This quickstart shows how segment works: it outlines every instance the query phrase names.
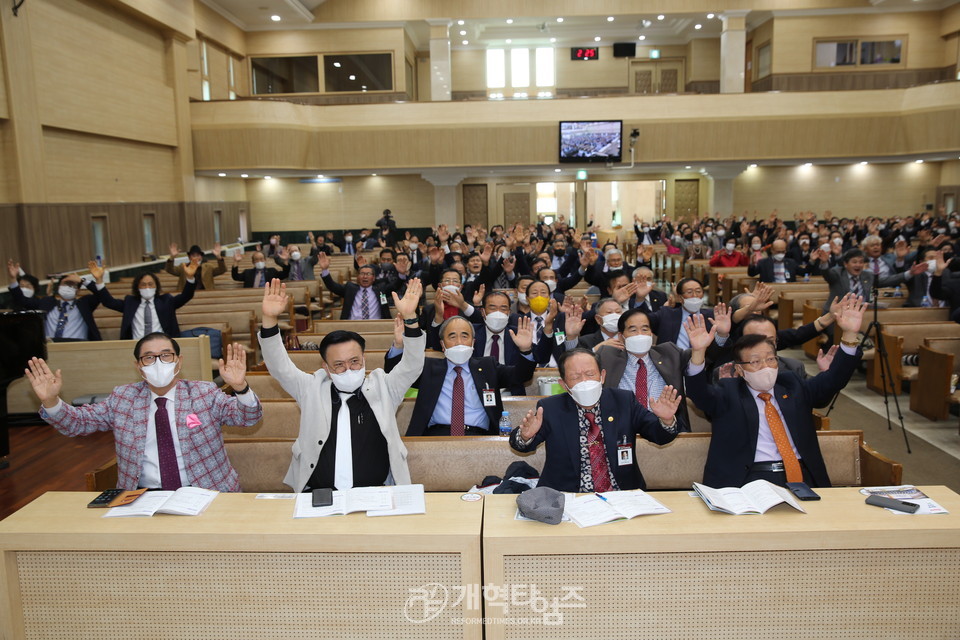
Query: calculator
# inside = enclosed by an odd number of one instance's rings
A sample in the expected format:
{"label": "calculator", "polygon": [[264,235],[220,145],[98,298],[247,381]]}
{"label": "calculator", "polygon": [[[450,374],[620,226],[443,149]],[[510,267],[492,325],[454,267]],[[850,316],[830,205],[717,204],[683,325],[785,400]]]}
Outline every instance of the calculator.
{"label": "calculator", "polygon": [[88,508],[104,508],[110,506],[110,503],[121,494],[124,493],[124,489],[109,489],[102,492],[87,505]]}

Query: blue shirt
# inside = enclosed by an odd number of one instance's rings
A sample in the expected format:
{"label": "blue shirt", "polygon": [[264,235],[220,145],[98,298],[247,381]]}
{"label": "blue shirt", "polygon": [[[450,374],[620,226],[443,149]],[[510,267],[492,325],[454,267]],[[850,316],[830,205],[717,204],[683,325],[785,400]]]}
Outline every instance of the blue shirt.
{"label": "blue shirt", "polygon": [[464,425],[485,429],[489,429],[489,421],[481,401],[468,363],[457,365],[447,359],[447,372],[442,385],[441,391],[428,425],[441,424],[450,424],[453,400],[453,387],[456,374],[453,367],[458,366],[462,367],[461,375],[464,383]]}
{"label": "blue shirt", "polygon": [[[649,352],[641,356],[646,369],[648,406],[650,397],[656,399],[660,397],[666,384],[650,357]],[[636,377],[639,369],[638,358],[632,354],[627,353],[627,363],[619,384],[617,388],[629,391],[635,394],[636,388]]]}
{"label": "blue shirt", "polygon": [[[66,339],[81,340],[89,340],[88,328],[81,315],[77,307],[76,300],[67,303],[67,314],[63,332],[61,337]],[[47,338],[54,338],[61,311],[61,305],[66,302],[58,299],[57,306],[50,310],[47,314],[45,320],[45,331]]]}

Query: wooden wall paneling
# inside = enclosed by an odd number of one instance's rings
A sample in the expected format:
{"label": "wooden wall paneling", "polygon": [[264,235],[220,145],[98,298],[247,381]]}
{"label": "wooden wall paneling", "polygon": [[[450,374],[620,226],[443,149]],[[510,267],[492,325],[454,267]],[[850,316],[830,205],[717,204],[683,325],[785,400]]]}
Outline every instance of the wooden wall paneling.
{"label": "wooden wall paneling", "polygon": [[211,87],[211,99],[216,100],[225,100],[229,99],[228,54],[212,42],[207,42],[207,51],[210,83]]}
{"label": "wooden wall paneling", "polygon": [[177,144],[172,82],[167,70],[164,36],[155,28],[101,4],[86,1],[33,3],[30,9],[34,14],[30,24],[36,72],[40,115],[44,125],[169,145]]}
{"label": "wooden wall paneling", "polygon": [[[29,271],[26,267],[29,263],[29,255],[23,241],[21,222],[21,206],[14,204],[0,204],[0,229],[4,229],[0,236],[0,261],[4,262],[11,258],[22,263],[25,270]],[[3,286],[7,284],[6,279]]]}
{"label": "wooden wall paneling", "polygon": [[4,55],[2,43],[0,39],[0,120],[9,118],[9,114],[7,102],[6,85],[4,66]]}
{"label": "wooden wall paneling", "polygon": [[206,40],[215,42],[227,50],[242,56],[246,53],[246,37],[244,31],[199,0],[192,0],[194,5],[194,15],[196,30],[198,37],[202,36]]}
{"label": "wooden wall paneling", "polygon": [[186,42],[186,57],[187,63],[186,68],[189,97],[190,100],[202,100],[202,83],[200,47],[199,40],[196,39]]}
{"label": "wooden wall paneling", "polygon": [[194,0],[164,0],[164,2],[157,2],[153,0],[109,0],[109,3],[136,16],[140,20],[151,23],[158,23],[163,29],[175,32],[184,39],[194,38]]}
{"label": "wooden wall paneling", "polygon": [[13,143],[13,124],[8,120],[0,119],[0,203],[15,203],[19,201],[18,192],[17,167],[16,149]]}
{"label": "wooden wall paneling", "polygon": [[464,225],[469,224],[475,227],[478,225],[487,228],[493,225],[488,225],[488,190],[486,184],[465,184],[462,186],[463,210],[463,217]]}

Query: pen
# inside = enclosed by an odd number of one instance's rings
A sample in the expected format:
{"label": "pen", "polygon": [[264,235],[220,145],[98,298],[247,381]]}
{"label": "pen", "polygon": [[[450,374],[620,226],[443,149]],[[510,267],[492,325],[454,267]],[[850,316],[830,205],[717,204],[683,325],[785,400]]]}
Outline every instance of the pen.
{"label": "pen", "polygon": [[598,493],[595,493],[595,496],[605,502],[609,502],[608,501],[605,497]]}

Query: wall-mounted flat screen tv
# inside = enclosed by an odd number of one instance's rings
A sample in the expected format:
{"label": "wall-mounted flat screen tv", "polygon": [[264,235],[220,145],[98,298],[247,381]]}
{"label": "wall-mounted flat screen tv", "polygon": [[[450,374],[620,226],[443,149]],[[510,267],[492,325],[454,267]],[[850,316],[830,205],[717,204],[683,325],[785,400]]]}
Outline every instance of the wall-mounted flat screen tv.
{"label": "wall-mounted flat screen tv", "polygon": [[622,151],[622,120],[611,121],[568,121],[559,123],[559,142],[560,148],[559,163],[621,163]]}

